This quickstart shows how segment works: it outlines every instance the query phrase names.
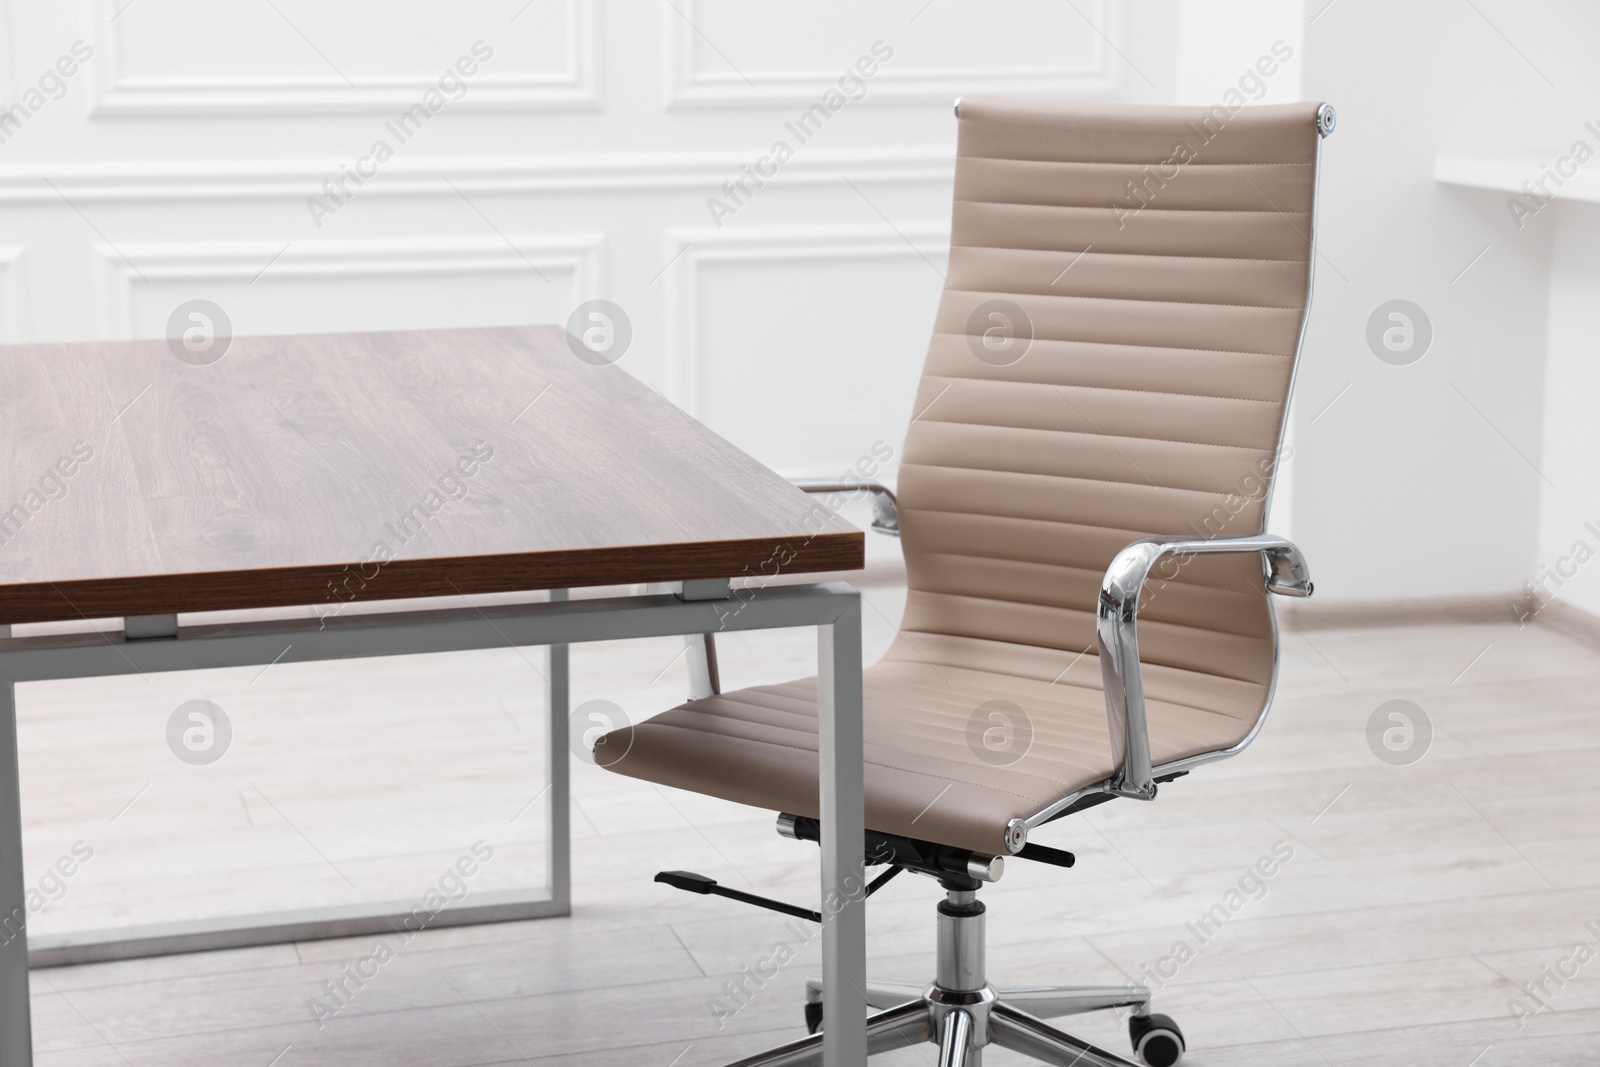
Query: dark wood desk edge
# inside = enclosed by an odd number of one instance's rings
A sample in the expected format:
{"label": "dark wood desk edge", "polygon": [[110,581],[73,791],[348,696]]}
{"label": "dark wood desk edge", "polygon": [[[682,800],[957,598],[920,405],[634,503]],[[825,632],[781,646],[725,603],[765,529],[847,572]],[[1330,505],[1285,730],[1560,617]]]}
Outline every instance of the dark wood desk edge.
{"label": "dark wood desk edge", "polygon": [[383,564],[355,562],[230,572],[204,572],[0,586],[0,625],[7,624],[280,607],[337,605],[352,602],[542,590],[546,589],[857,570],[864,566],[864,533],[853,530],[802,537],[771,537],[719,542],[625,546],[532,553],[394,560]]}

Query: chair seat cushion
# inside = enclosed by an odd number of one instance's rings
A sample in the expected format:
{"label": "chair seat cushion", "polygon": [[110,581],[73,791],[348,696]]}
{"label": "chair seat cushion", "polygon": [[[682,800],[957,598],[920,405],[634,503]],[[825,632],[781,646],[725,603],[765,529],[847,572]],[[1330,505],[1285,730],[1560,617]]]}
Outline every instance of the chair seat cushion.
{"label": "chair seat cushion", "polygon": [[[866,825],[871,829],[964,848],[986,855],[1005,854],[1005,830],[1010,819],[1029,817],[1067,795],[1108,778],[1113,770],[1102,690],[1080,682],[1099,674],[1092,654],[1071,672],[1079,684],[973,669],[890,655],[864,672]],[[817,679],[810,677],[787,683],[749,688],[686,703],[635,726],[607,734],[596,747],[597,763],[615,772],[740,803],[810,817],[818,816],[818,744]],[[1147,706],[1155,765],[1232,746],[1246,736],[1264,700],[1264,688],[1252,685],[1231,692],[1239,708],[1217,709],[1214,694],[1208,693],[1209,709],[1150,696]],[[1154,688],[1169,694],[1185,689],[1176,678]]]}

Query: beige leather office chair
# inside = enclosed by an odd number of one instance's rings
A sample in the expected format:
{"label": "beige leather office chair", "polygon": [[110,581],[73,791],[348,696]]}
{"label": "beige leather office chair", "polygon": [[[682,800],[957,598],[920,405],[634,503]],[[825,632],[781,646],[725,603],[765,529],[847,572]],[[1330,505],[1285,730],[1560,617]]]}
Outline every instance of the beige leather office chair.
{"label": "beige leather office chair", "polygon": [[[1311,103],[1237,110],[1072,104],[972,97],[961,102],[950,266],[899,471],[897,509],[879,517],[902,536],[910,590],[898,640],[865,675],[866,819],[870,860],[937,876],[948,894],[939,907],[938,972],[931,987],[872,986],[869,1043],[874,1052],[926,1040],[942,1043],[940,1064],[975,1064],[989,1042],[1059,1065],[1129,1064],[1041,1022],[1040,1017],[1127,1006],[1135,1054],[1152,1066],[1176,1062],[1184,1041],[1171,1019],[1149,1013],[1149,990],[1125,987],[994,990],[984,974],[980,884],[996,879],[1009,855],[1071,865],[1070,854],[1028,843],[1030,829],[1113,797],[1154,798],[1158,784],[1244,749],[1260,730],[1276,680],[1277,625],[1267,592],[1309,596],[1312,584],[1296,547],[1261,533],[1309,301],[1318,146],[1335,122],[1331,107]],[[633,728],[630,742],[597,746],[598,761],[619,773],[778,811],[782,833],[815,839],[818,789],[815,678],[697,698]],[[747,1065],[820,1063],[819,1036],[743,1061]],[[710,881],[676,871],[659,879],[704,893]]]}

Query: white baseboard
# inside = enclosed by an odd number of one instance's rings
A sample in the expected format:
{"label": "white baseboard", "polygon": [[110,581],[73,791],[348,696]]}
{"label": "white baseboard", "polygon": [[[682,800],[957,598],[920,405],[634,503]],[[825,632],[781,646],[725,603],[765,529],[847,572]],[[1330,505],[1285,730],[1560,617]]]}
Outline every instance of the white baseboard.
{"label": "white baseboard", "polygon": [[1534,621],[1547,626],[1583,644],[1600,649],[1600,616],[1558,600],[1547,603],[1534,617]]}
{"label": "white baseboard", "polygon": [[1423,598],[1371,601],[1320,602],[1315,599],[1291,602],[1278,601],[1279,615],[1298,629],[1335,629],[1472,623],[1512,623],[1520,621],[1527,613],[1530,605],[1527,596],[1520,591],[1498,595],[1490,594],[1456,597]]}
{"label": "white baseboard", "polygon": [[1496,595],[1380,601],[1335,602],[1320,604],[1314,600],[1286,604],[1279,601],[1279,614],[1296,629],[1337,629],[1400,626],[1526,622],[1545,626],[1592,647],[1600,648],[1600,616],[1557,599],[1539,606],[1523,592]]}

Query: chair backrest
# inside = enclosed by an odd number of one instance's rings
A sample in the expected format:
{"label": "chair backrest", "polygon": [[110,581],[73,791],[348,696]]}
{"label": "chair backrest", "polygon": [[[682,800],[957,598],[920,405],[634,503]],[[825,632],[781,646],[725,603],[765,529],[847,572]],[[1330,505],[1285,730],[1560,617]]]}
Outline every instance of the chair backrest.
{"label": "chair backrest", "polygon": [[[1100,582],[1110,560],[1127,543],[1146,535],[1235,536],[1261,532],[1309,297],[1319,112],[1315,103],[1230,110],[965,98],[961,103],[949,271],[900,466],[898,496],[909,589],[903,636],[927,660],[1098,688],[1094,613]],[[1275,633],[1259,556],[1200,557],[1152,577],[1139,618],[1147,696],[1244,718],[1260,717],[1273,673]]]}

